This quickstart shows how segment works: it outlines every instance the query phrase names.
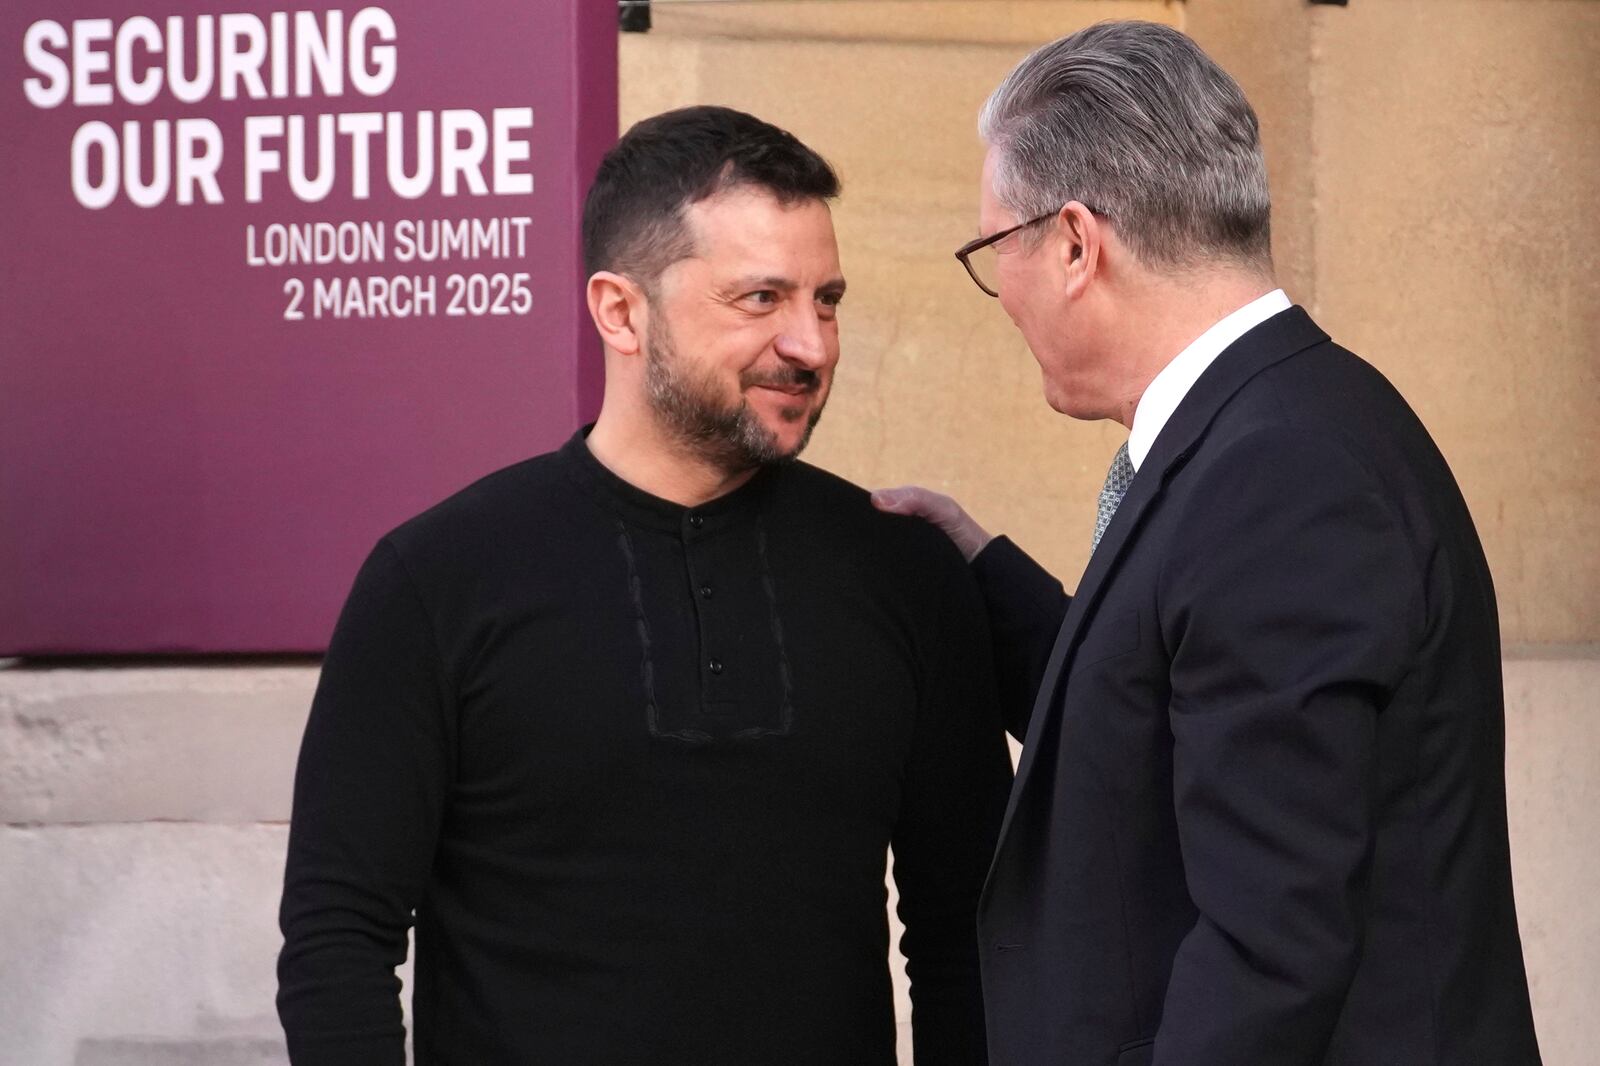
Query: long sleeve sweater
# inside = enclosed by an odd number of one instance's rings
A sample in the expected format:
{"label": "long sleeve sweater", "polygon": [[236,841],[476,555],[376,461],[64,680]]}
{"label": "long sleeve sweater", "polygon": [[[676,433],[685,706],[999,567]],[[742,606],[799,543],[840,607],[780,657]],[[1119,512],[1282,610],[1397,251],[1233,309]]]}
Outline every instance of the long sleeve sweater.
{"label": "long sleeve sweater", "polygon": [[803,463],[765,469],[736,492],[691,509],[640,492],[598,463],[579,434],[562,449],[493,474],[382,538],[359,573],[331,642],[300,753],[282,911],[279,1008],[295,1066],[399,1066],[405,1055],[397,966],[415,925],[413,1036],[417,1066],[660,1064],[664,1066],[887,1066],[894,1061],[895,1027],[887,962],[885,855],[891,847],[913,997],[916,1061],[923,1066],[982,1063],[984,1039],[973,916],[1009,782],[983,606],[970,573],[945,539],[925,523],[875,513],[863,491]]}

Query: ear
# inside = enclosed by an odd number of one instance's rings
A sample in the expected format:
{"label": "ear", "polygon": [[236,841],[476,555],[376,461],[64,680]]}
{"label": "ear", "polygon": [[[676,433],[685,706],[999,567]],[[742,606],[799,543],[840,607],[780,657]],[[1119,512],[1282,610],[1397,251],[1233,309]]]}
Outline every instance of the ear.
{"label": "ear", "polygon": [[1061,236],[1060,252],[1062,269],[1069,298],[1079,297],[1097,273],[1105,236],[1102,220],[1081,202],[1074,200],[1063,206],[1058,214],[1058,229]]}
{"label": "ear", "polygon": [[589,312],[604,345],[624,356],[637,355],[641,350],[646,323],[647,305],[643,292],[632,280],[623,275],[607,271],[598,271],[588,279],[586,294]]}

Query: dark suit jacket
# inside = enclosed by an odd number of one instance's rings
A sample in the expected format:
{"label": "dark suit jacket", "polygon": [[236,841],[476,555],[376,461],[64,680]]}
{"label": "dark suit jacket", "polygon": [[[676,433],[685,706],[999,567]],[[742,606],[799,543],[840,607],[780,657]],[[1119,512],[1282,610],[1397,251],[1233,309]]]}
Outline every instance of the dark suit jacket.
{"label": "dark suit jacket", "polygon": [[974,561],[990,607],[1024,753],[978,919],[993,1066],[1358,1066],[1522,1066],[1539,1061],[1513,900],[1505,810],[1501,662],[1494,591],[1474,527],[1449,469],[1415,415],[1380,374],[1327,337],[1298,307],[1249,331],[1204,372],[1160,434],[1072,596],[1003,538]]}

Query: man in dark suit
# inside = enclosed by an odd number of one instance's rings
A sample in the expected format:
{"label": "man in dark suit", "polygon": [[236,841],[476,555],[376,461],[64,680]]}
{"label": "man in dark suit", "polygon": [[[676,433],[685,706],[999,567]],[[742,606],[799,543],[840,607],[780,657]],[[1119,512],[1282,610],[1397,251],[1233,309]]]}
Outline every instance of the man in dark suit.
{"label": "man in dark suit", "polygon": [[987,597],[1023,757],[978,918],[991,1058],[997,1066],[1523,1065],[1539,1062],[1513,900],[1504,796],[1502,683],[1494,590],[1471,519],[1446,463],[1407,404],[1375,369],[1336,345],[1271,279],[1268,194],[1255,116],[1235,82],[1181,33],[1149,23],[1104,23],[1046,46],[1023,61],[985,105],[980,237],[957,253],[982,288],[1001,302],[1040,363],[1047,402],[1076,419],[1114,419],[1131,429],[1105,483],[1092,557],[1073,596],[1005,539],[991,539],[951,500],[916,488],[879,492],[878,506],[935,520],[971,559]]}

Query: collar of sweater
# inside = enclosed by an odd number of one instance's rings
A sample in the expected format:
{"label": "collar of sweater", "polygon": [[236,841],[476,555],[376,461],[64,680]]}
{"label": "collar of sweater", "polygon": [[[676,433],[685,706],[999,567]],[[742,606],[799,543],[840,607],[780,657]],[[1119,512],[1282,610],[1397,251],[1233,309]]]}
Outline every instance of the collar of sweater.
{"label": "collar of sweater", "polygon": [[588,448],[586,438],[592,428],[591,424],[581,428],[560,450],[563,465],[576,482],[602,505],[628,523],[688,537],[703,536],[748,521],[760,512],[773,486],[781,475],[781,466],[764,467],[740,487],[729,493],[691,508],[654,495],[624,480],[599,461]]}

